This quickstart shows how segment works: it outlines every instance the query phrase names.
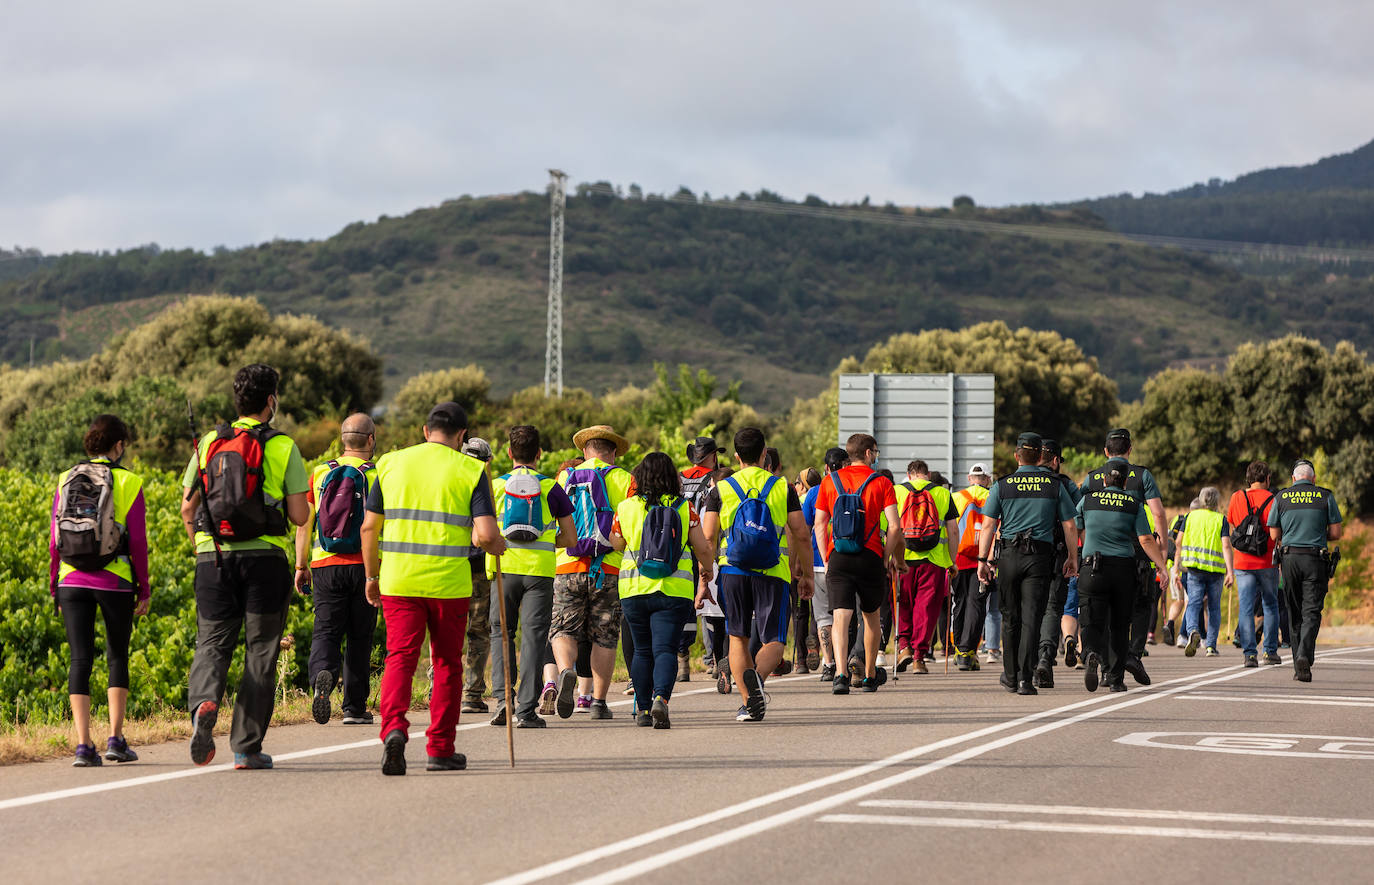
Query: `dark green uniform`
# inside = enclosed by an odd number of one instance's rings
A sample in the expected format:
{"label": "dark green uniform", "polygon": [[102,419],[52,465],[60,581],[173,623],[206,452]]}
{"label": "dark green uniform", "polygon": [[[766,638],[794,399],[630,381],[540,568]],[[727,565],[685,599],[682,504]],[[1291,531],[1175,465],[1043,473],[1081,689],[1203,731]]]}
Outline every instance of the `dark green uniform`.
{"label": "dark green uniform", "polygon": [[[1061,524],[1056,523],[1055,539],[1056,555],[1045,611],[1040,627],[1039,660],[1035,676],[1037,687],[1053,687],[1053,671],[1062,631],[1061,625],[1067,600],[1069,581],[1063,574],[1063,567],[1067,559],[1068,551]],[[1057,475],[1075,505],[1079,502],[1082,493],[1076,483],[1062,472]]]}
{"label": "dark green uniform", "polygon": [[[1148,558],[1136,547],[1137,586],[1138,594],[1132,613],[1130,651],[1132,656],[1138,659],[1144,656],[1146,642],[1161,590],[1153,578],[1153,573]],[[1149,469],[1140,465],[1130,464],[1123,490],[1134,497],[1143,505],[1161,497],[1156,481]],[[1083,493],[1105,489],[1106,465],[1087,475],[1083,483]]]}
{"label": "dark green uniform", "polygon": [[1037,661],[1039,629],[1044,617],[1055,559],[1055,524],[1074,518],[1074,505],[1068,491],[1058,477],[1037,466],[1023,466],[993,484],[983,511],[986,519],[999,519],[1002,547],[997,564],[1001,611],[1003,616],[1002,638],[1004,673],[1001,681],[1004,687],[1025,694],[1036,693],[1030,681]]}
{"label": "dark green uniform", "polygon": [[1077,522],[1083,533],[1083,558],[1079,575],[1080,623],[1087,670],[1085,677],[1090,690],[1095,690],[1097,683],[1095,667],[1102,664],[1102,679],[1119,690],[1124,687],[1124,674],[1129,652],[1131,622],[1138,591],[1136,555],[1138,536],[1151,534],[1144,503],[1124,490],[1110,487],[1086,492],[1079,504]]}
{"label": "dark green uniform", "polygon": [[1334,493],[1307,480],[1302,480],[1277,493],[1268,518],[1268,526],[1279,528],[1281,533],[1280,547],[1282,584],[1294,636],[1293,649],[1295,672],[1300,676],[1308,671],[1312,662],[1328,585],[1328,557],[1327,532],[1330,525],[1341,523],[1342,519]]}

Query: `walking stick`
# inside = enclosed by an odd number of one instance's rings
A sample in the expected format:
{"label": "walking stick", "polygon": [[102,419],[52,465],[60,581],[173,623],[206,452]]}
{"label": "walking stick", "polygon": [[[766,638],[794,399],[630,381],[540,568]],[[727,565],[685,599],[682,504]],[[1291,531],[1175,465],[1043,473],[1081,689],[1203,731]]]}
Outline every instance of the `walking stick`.
{"label": "walking stick", "polygon": [[897,629],[899,622],[898,599],[898,577],[894,574],[891,578],[893,630],[894,656],[890,677],[893,681],[897,681],[897,659],[899,655]]}
{"label": "walking stick", "polygon": [[501,557],[495,557],[496,565],[495,576],[496,580],[498,607],[497,615],[502,642],[504,707],[510,764],[513,769],[515,765],[515,757],[513,739],[513,721],[514,715],[511,699],[511,675],[510,660],[512,656],[504,613],[505,603],[501,562]]}
{"label": "walking stick", "polygon": [[1235,635],[1232,627],[1233,621],[1233,617],[1236,601],[1236,593],[1234,585],[1230,590],[1230,595],[1227,608],[1227,632],[1226,639],[1229,640]]}

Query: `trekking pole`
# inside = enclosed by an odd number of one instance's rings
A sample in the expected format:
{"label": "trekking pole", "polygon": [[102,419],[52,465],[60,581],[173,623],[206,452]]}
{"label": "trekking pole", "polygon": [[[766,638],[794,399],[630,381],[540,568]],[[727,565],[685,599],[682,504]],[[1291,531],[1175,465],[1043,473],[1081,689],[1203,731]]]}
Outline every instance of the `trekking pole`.
{"label": "trekking pole", "polygon": [[1232,627],[1234,610],[1236,601],[1236,592],[1234,586],[1230,590],[1227,608],[1227,632],[1226,639],[1229,640],[1233,638],[1234,632]]}
{"label": "trekking pole", "polygon": [[897,671],[896,660],[899,656],[897,632],[897,624],[899,623],[898,606],[898,577],[894,574],[891,579],[894,656],[894,662],[891,669],[890,677],[894,682],[898,680]]}
{"label": "trekking pole", "polygon": [[514,714],[511,702],[511,675],[510,660],[512,656],[504,613],[505,604],[501,562],[501,557],[497,556],[495,575],[496,580],[498,605],[497,618],[501,634],[503,663],[503,688],[505,717],[510,763],[511,767],[515,768],[515,759],[513,739],[513,722]]}

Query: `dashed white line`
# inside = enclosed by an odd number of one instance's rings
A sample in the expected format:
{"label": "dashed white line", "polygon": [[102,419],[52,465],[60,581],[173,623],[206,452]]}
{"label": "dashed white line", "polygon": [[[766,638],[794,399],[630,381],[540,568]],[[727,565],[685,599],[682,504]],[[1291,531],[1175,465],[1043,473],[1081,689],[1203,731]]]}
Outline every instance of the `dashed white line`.
{"label": "dashed white line", "polygon": [[1374,828],[1374,819],[1346,818],[1330,818],[1188,810],[1139,809],[1062,805],[1049,805],[928,800],[876,799],[859,803],[860,807],[892,809],[961,811],[972,813],[1036,814],[1048,815],[1104,817],[1150,820],[1192,821],[1222,823],[1351,828]]}

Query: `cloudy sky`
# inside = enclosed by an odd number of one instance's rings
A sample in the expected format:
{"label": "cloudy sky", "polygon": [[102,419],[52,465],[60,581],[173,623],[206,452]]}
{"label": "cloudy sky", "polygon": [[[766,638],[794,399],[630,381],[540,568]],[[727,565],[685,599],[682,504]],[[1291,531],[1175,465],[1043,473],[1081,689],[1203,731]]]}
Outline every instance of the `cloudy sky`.
{"label": "cloudy sky", "polygon": [[1373,4],[1312,0],[1305,2],[1167,0],[1138,4],[1046,0],[651,2],[248,0],[217,4],[67,0],[8,5],[0,35],[0,240],[51,252],[157,243],[198,248],[330,235],[351,221],[401,213],[451,197],[543,188],[548,166],[561,166],[577,181],[607,180],[667,192],[682,184],[718,195],[768,187],[785,195],[943,206],[961,192],[993,205],[1175,187],[1350,150],[1374,138],[1367,111],[1374,106]]}

